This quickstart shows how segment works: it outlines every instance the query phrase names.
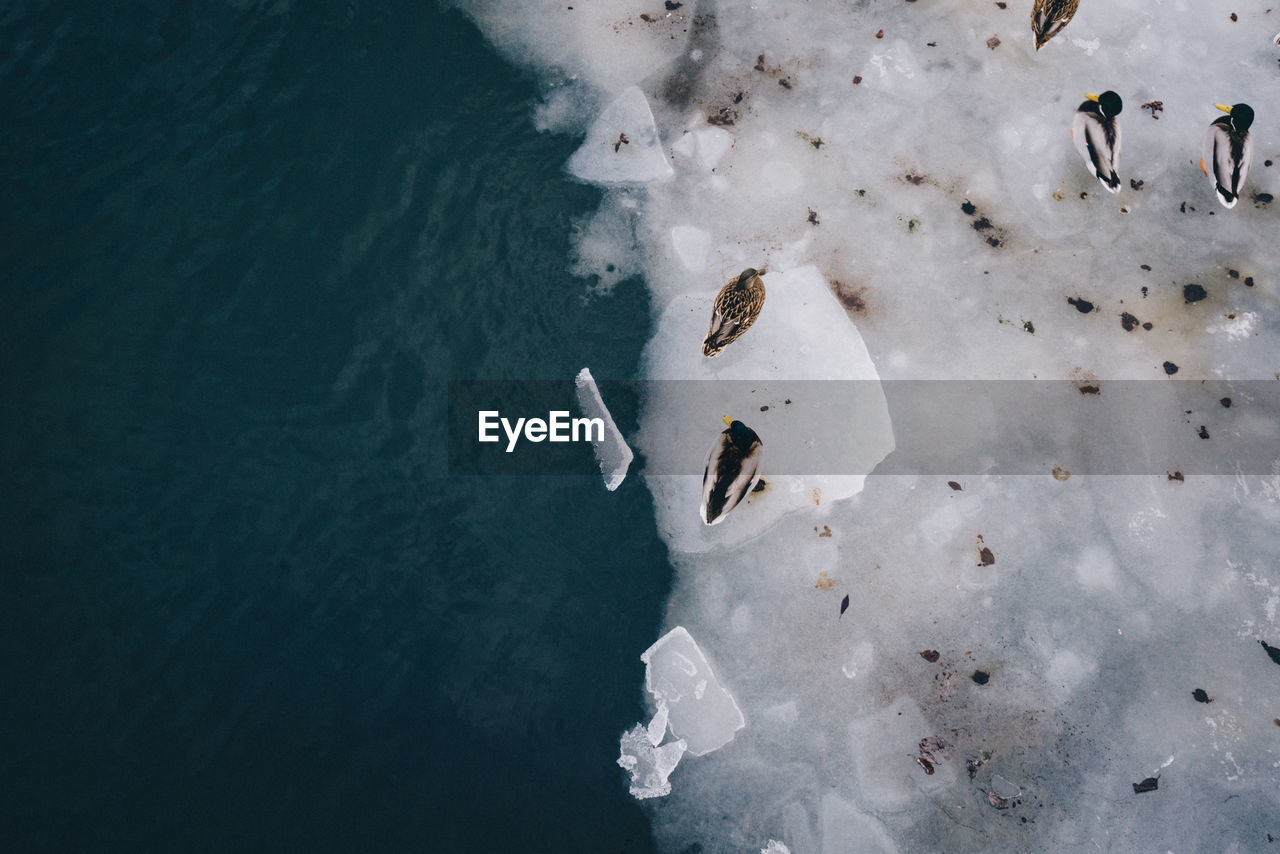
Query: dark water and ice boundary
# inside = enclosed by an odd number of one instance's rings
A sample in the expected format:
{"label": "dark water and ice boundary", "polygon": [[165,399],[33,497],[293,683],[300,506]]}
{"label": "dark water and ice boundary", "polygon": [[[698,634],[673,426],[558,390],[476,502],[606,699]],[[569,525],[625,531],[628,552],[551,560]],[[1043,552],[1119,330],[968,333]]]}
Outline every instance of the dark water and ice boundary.
{"label": "dark water and ice boundary", "polygon": [[[468,20],[425,3],[228,3],[95,11],[80,4],[11,4],[0,17],[0,106],[5,125],[0,242],[6,312],[0,343],[0,649],[6,674],[0,698],[0,838],[10,851],[454,850],[649,851],[650,828],[614,764],[618,733],[643,713],[639,653],[657,634],[671,572],[639,480],[603,500],[599,478],[444,478],[445,379],[571,376],[586,364],[600,377],[631,378],[650,325],[647,292],[629,283],[590,301],[565,269],[573,220],[597,206],[597,191],[565,181],[561,170],[577,141],[532,130],[533,86],[489,50]],[[629,430],[636,414],[614,406],[614,416]]]}

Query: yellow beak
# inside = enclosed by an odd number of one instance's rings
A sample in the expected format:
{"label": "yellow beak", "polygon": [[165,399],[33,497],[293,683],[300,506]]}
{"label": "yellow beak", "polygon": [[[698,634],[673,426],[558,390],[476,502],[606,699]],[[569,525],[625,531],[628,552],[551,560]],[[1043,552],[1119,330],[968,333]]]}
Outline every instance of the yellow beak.
{"label": "yellow beak", "polygon": [[1213,105],[1218,109],[1228,114],[1232,113],[1232,107],[1222,104],[1216,103]]}
{"label": "yellow beak", "polygon": [[727,426],[731,426],[733,421],[731,417],[725,414],[722,418],[724,422]]}
{"label": "yellow beak", "polygon": [[1096,102],[1099,101],[1099,95],[1090,93],[1086,93],[1085,96],[1088,100]]}

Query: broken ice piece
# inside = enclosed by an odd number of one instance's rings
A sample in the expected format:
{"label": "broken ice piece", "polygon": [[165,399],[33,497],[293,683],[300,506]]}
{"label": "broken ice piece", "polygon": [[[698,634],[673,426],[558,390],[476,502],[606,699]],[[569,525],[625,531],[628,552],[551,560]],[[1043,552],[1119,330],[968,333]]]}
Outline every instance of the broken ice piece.
{"label": "broken ice piece", "polygon": [[658,747],[652,745],[645,727],[638,724],[623,734],[620,740],[620,755],[616,763],[631,773],[630,793],[638,799],[643,799],[664,796],[670,793],[671,786],[668,778],[679,762],[687,747],[683,739]]}
{"label": "broken ice piece", "polygon": [[699,757],[726,745],[746,723],[733,697],[718,681],[701,650],[684,627],[678,625],[656,642],[640,656],[646,667],[646,687],[660,705],[665,702],[668,708],[668,725],[673,735],[685,741],[691,754]]}
{"label": "broken ice piece", "polygon": [[651,744],[656,747],[661,743],[666,734],[669,711],[666,701],[659,700],[657,710],[647,727],[647,736]]}
{"label": "broken ice piece", "polygon": [[790,849],[783,843],[776,840],[769,839],[765,847],[761,849],[761,854],[791,854]]}
{"label": "broken ice piece", "polygon": [[1021,796],[1022,792],[1019,786],[998,774],[993,774],[991,782],[992,792],[998,797],[1002,799],[1011,801]]}
{"label": "broken ice piece", "polygon": [[[667,161],[647,98],[638,86],[630,86],[602,111],[589,130],[585,142],[571,157],[567,165],[568,171],[580,180],[605,185],[639,184],[670,179],[675,172]],[[626,134],[628,144],[615,146],[621,139],[620,134]]]}
{"label": "broken ice piece", "polygon": [[614,491],[624,480],[633,457],[633,453],[623,438],[604,403],[589,369],[584,367],[575,378],[578,405],[588,418],[600,419],[604,425],[603,435],[598,441],[593,437],[593,448],[607,490]]}
{"label": "broken ice piece", "polygon": [[1154,791],[1158,789],[1158,779],[1154,777],[1148,777],[1138,783],[1131,784],[1135,793],[1142,793],[1150,791]]}

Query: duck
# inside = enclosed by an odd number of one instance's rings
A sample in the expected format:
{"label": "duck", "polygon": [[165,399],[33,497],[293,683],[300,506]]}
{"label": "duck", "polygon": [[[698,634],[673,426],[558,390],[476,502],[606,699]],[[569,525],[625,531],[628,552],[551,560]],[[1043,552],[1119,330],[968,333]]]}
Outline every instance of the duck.
{"label": "duck", "polygon": [[709,330],[704,340],[702,350],[704,357],[714,357],[748,330],[758,317],[762,309],[766,294],[765,287],[761,277],[767,273],[767,269],[747,268],[721,288],[715,299]]}
{"label": "duck", "polygon": [[1037,51],[1061,31],[1070,21],[1078,9],[1080,0],[1035,0],[1032,11],[1031,20]]}
{"label": "duck", "polygon": [[1090,169],[1109,192],[1118,193],[1121,184],[1117,171],[1121,149],[1121,131],[1116,117],[1122,112],[1123,104],[1121,97],[1113,91],[1107,91],[1100,94],[1085,94],[1086,100],[1076,109],[1071,132],[1075,146]]}
{"label": "duck", "polygon": [[1202,172],[1213,180],[1215,195],[1221,204],[1228,209],[1235,207],[1252,161],[1253,147],[1249,129],[1254,119],[1254,111],[1248,104],[1238,103],[1231,106],[1220,104],[1213,105],[1228,115],[1215,119],[1210,125],[1205,140],[1200,164]]}
{"label": "duck", "polygon": [[708,454],[704,474],[700,512],[701,520],[708,526],[720,523],[756,485],[760,478],[760,466],[764,446],[756,432],[742,422],[725,415],[722,419],[727,426],[717,437]]}

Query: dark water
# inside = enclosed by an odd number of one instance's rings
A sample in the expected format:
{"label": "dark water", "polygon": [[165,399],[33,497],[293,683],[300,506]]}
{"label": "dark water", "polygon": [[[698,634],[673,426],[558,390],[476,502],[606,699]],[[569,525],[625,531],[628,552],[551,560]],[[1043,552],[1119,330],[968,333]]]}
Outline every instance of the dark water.
{"label": "dark water", "polygon": [[0,837],[4,850],[290,850],[647,851],[651,834],[616,765],[618,733],[643,716],[639,654],[657,635],[670,572],[643,487],[633,479],[610,496],[591,478],[450,478],[446,474],[445,382],[452,378],[568,378],[586,364],[600,377],[632,377],[650,322],[646,295],[636,282],[587,302],[565,266],[572,221],[596,206],[595,190],[564,181],[561,168],[577,141],[535,132],[530,123],[534,86],[493,55],[466,19],[421,3],[315,3],[10,4],[0,15],[0,263],[4,311],[0,334],[0,625]]}

